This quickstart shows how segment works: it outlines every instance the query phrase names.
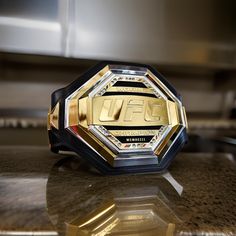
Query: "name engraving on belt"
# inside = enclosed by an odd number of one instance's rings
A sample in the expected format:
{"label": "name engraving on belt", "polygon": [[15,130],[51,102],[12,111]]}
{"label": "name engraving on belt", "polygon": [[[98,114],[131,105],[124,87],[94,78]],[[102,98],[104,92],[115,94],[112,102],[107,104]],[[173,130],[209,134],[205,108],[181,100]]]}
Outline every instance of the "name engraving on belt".
{"label": "name engraving on belt", "polygon": [[129,142],[144,142],[147,140],[144,138],[126,138],[126,141]]}
{"label": "name engraving on belt", "polygon": [[117,136],[153,136],[157,134],[158,134],[159,130],[111,130],[109,131],[112,135]]}

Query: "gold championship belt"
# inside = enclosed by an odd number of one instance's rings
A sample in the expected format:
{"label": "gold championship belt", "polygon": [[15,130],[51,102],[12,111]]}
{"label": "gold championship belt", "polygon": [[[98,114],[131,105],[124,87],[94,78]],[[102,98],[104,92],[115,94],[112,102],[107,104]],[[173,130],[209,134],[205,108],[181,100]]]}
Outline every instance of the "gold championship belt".
{"label": "gold championship belt", "polygon": [[58,90],[53,93],[51,99],[51,109],[48,115],[48,132],[52,152],[65,151],[72,151],[88,161],[100,171],[105,174],[109,174],[153,172],[160,172],[166,169],[174,157],[181,149],[187,140],[187,132],[186,134],[187,122],[185,112],[180,95],[176,91],[155,69],[147,65],[116,62],[102,62],[90,70],[75,81],[66,87]]}

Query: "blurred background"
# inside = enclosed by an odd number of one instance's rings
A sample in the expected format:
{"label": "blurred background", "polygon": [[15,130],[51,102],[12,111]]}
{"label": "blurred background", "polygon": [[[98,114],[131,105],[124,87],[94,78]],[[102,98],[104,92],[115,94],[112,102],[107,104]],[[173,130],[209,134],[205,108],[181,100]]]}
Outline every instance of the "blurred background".
{"label": "blurred background", "polygon": [[46,117],[50,102],[50,96],[51,92],[70,83],[81,74],[99,61],[104,59],[145,63],[151,64],[169,80],[182,95],[186,108],[189,125],[189,132],[194,136],[215,138],[235,145],[236,127],[236,0],[177,0],[119,0],[85,0],[0,0],[0,145],[47,145]]}

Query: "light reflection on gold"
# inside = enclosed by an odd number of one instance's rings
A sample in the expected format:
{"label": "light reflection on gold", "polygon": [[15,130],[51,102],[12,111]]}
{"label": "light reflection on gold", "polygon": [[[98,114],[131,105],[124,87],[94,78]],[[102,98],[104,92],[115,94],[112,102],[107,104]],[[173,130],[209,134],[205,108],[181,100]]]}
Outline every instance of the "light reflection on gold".
{"label": "light reflection on gold", "polygon": [[84,236],[91,235],[95,236],[110,235],[143,235],[147,236],[156,235],[164,235],[169,236],[174,235],[175,226],[180,220],[161,198],[157,195],[155,196],[132,197],[120,198],[115,198],[111,201],[102,205],[86,216],[81,218],[81,217],[76,218],[66,224],[66,235],[69,236]]}
{"label": "light reflection on gold", "polygon": [[80,228],[88,225],[92,223],[98,219],[100,219],[98,218],[104,216],[104,215],[115,207],[115,204],[112,203],[112,204],[107,207],[108,208],[103,209],[96,214],[91,218],[90,218],[86,221],[78,226],[80,227]]}
{"label": "light reflection on gold", "polygon": [[52,126],[53,127],[57,129],[59,128],[59,101],[51,111],[49,111],[48,115],[47,126],[48,130],[50,130]]}

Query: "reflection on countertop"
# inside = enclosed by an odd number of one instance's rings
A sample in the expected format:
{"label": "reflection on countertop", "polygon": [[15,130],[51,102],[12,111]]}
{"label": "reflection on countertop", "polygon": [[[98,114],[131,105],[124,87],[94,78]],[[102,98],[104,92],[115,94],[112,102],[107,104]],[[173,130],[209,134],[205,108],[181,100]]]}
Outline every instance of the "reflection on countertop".
{"label": "reflection on countertop", "polygon": [[208,234],[215,235],[236,235],[236,164],[230,153],[180,153],[171,166],[169,171],[175,180],[184,187],[181,195],[175,189],[163,176],[156,174],[112,176],[101,176],[78,158],[71,156],[58,156],[50,152],[47,147],[7,147],[0,147],[1,158],[0,167],[0,235],[100,235],[204,235]]}
{"label": "reflection on countertop", "polygon": [[50,174],[47,186],[47,202],[49,217],[60,233],[70,236],[81,235],[173,235],[175,224],[182,222],[176,213],[175,207],[173,203],[179,198],[179,195],[169,182],[160,175],[155,174],[151,175],[133,175],[111,176],[102,176],[88,169],[86,165],[82,163],[77,158],[66,158],[55,165]]}

